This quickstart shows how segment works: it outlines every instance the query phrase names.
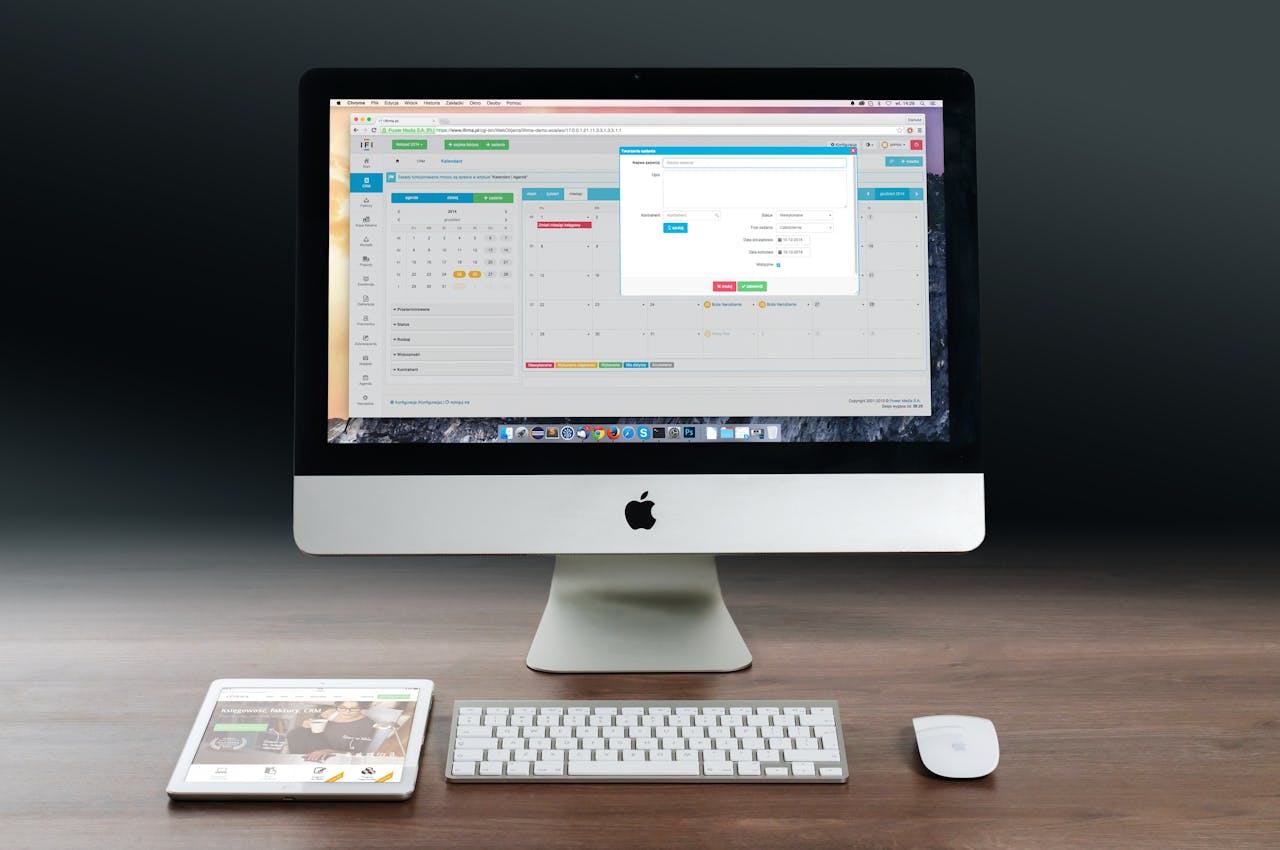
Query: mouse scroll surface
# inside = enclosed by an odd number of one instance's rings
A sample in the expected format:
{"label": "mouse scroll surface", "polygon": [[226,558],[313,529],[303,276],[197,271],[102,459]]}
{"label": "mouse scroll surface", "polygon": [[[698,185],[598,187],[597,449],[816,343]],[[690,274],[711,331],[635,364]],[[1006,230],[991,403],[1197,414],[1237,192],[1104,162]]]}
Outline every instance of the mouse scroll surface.
{"label": "mouse scroll surface", "polygon": [[939,776],[958,779],[979,778],[994,772],[999,760],[999,745],[994,726],[990,720],[978,717],[954,715],[941,715],[913,719],[921,759],[927,769]]}

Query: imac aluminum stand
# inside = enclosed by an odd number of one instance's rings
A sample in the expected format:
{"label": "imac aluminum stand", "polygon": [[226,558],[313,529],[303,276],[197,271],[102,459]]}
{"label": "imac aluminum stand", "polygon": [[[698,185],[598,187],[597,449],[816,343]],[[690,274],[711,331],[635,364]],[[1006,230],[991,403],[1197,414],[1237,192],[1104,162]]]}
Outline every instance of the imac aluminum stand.
{"label": "imac aluminum stand", "polygon": [[714,556],[710,555],[569,555],[557,556],[548,601],[527,658],[527,665],[536,671],[565,673],[676,672],[729,672],[748,668],[753,659],[722,599]]}

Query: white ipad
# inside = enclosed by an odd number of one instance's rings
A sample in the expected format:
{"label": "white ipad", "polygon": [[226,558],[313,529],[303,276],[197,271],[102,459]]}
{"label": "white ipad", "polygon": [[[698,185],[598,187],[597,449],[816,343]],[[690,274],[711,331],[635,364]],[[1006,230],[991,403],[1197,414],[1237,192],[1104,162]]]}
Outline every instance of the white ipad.
{"label": "white ipad", "polygon": [[426,679],[219,679],[212,683],[166,790],[175,799],[407,799],[414,792],[434,684]]}

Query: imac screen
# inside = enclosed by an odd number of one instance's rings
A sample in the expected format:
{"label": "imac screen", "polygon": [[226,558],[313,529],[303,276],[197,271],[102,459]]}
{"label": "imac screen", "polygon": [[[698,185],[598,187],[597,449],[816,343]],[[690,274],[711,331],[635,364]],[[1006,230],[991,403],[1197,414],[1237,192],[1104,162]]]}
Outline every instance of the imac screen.
{"label": "imac screen", "polygon": [[544,442],[558,444],[644,442],[933,442],[950,440],[941,100],[838,101],[379,99],[329,101],[328,441],[332,443]]}

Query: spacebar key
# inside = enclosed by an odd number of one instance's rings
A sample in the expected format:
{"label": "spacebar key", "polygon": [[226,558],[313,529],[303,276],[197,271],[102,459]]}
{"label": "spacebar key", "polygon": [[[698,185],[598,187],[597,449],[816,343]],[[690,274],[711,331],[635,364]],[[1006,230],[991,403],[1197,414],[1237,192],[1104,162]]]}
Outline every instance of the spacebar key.
{"label": "spacebar key", "polygon": [[802,750],[785,750],[783,756],[789,762],[799,761],[837,763],[841,761],[838,749],[804,749]]}
{"label": "spacebar key", "polygon": [[701,765],[697,762],[647,762],[569,761],[568,766],[568,776],[641,776],[645,777],[658,776],[701,776]]}

